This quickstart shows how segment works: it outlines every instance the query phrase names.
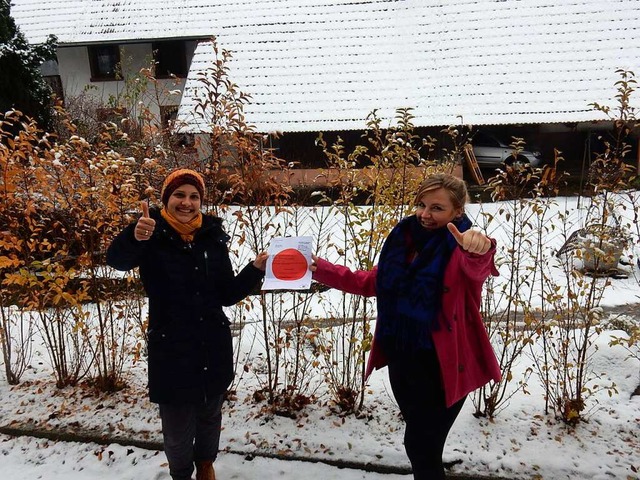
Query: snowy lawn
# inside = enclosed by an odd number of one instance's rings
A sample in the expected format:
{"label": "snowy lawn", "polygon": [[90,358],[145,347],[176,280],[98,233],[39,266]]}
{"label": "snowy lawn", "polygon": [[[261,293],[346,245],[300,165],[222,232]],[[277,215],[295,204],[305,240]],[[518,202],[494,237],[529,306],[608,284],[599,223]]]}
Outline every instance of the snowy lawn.
{"label": "snowy lawn", "polygon": [[[609,347],[610,335],[625,335],[620,331],[608,330],[594,338],[592,387],[616,386],[612,388],[597,388],[588,401],[586,420],[572,429],[544,412],[543,389],[534,374],[528,379],[527,393],[517,392],[492,421],[474,418],[472,400],[468,399],[450,434],[444,456],[452,475],[493,476],[516,479],[615,479],[624,480],[640,478],[640,396],[632,394],[640,382],[640,362],[621,347]],[[2,480],[43,479],[169,479],[164,454],[157,451],[161,442],[160,425],[156,407],[146,399],[146,363],[141,361],[131,367],[127,374],[128,388],[111,395],[98,395],[87,385],[59,390],[55,388],[47,354],[36,344],[34,356],[21,384],[12,388],[0,374],[0,426],[89,434],[104,438],[105,446],[95,443],[77,444],[24,437],[16,439],[0,434],[0,468]],[[389,388],[386,370],[375,371],[369,380],[363,411],[357,417],[336,415],[325,400],[304,407],[296,419],[266,414],[265,404],[252,400],[252,394],[259,386],[254,372],[241,373],[237,394],[225,404],[221,444],[222,452],[216,464],[220,479],[293,478],[316,479],[408,479],[408,462],[402,446],[403,424]],[[614,280],[602,301],[603,307],[638,304],[638,267],[626,266],[630,273],[628,278]],[[241,337],[242,364],[249,362],[260,363],[254,337],[259,334],[259,323],[247,323]],[[317,463],[286,462],[260,457],[263,454],[368,466],[373,472],[343,469]],[[541,351],[540,344],[534,344],[514,368],[514,386],[531,366],[533,357]],[[640,310],[631,309],[634,314],[625,318],[616,313],[616,320],[638,322]],[[150,449],[126,446],[132,443],[137,446],[146,441]]]}

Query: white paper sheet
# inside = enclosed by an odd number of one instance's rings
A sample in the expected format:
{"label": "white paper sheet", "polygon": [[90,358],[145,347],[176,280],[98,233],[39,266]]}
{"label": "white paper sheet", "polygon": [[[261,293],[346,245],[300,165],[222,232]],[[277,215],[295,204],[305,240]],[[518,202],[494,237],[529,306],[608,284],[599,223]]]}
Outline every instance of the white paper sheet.
{"label": "white paper sheet", "polygon": [[268,249],[269,257],[267,261],[265,279],[262,286],[262,290],[277,290],[281,289],[298,290],[310,289],[312,274],[308,267],[312,262],[312,248],[313,238],[309,236],[300,237],[273,237]]}

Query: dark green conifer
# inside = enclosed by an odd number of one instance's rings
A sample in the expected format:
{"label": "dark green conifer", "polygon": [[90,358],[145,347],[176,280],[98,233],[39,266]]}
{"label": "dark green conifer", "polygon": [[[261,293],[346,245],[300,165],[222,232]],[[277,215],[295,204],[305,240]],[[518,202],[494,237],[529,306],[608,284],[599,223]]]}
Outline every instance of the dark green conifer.
{"label": "dark green conifer", "polygon": [[10,0],[0,0],[0,115],[13,108],[37,120],[42,127],[47,127],[51,116],[51,90],[44,80],[40,71],[40,67],[45,61],[55,59],[56,45],[56,40],[55,36],[50,36],[45,43],[37,45],[30,45],[15,23],[10,14]]}

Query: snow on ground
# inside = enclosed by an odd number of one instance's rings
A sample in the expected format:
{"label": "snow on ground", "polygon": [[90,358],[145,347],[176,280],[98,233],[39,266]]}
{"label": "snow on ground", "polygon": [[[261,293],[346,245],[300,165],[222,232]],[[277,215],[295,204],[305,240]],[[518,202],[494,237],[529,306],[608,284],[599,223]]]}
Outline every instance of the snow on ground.
{"label": "snow on ground", "polygon": [[[453,463],[450,474],[490,476],[518,479],[561,479],[626,480],[640,478],[640,396],[631,395],[640,382],[640,361],[621,347],[609,347],[611,335],[623,335],[622,331],[605,331],[597,337],[592,362],[594,377],[586,422],[570,428],[545,413],[542,387],[534,374],[528,378],[526,393],[516,392],[493,421],[474,417],[472,399],[468,399],[450,434],[444,460]],[[131,367],[128,376],[129,388],[111,395],[95,395],[87,385],[59,390],[53,385],[47,357],[41,348],[37,348],[21,384],[12,388],[0,374],[0,426],[89,433],[107,438],[105,446],[94,443],[76,443],[0,435],[0,468],[2,480],[43,479],[169,479],[164,454],[158,450],[161,440],[157,407],[147,401],[145,388],[146,366],[144,360]],[[386,370],[380,370],[370,377],[362,415],[342,417],[331,412],[329,405],[318,403],[307,406],[296,419],[264,414],[264,404],[254,402],[251,396],[258,386],[255,374],[241,373],[236,397],[225,403],[221,444],[222,452],[216,464],[220,480],[269,478],[408,480],[408,462],[402,446],[403,425],[389,387]],[[603,306],[635,305],[638,301],[638,267],[632,266],[629,278],[615,280],[602,301]],[[354,469],[341,469],[321,463],[285,461],[259,457],[260,453],[332,462],[341,461],[392,469],[399,473],[384,474]],[[514,379],[522,379],[541,349],[537,343],[513,369]],[[251,341],[257,324],[249,323],[243,333],[241,350],[248,355],[259,350]],[[631,316],[615,315],[617,319],[638,323],[639,311],[630,306]],[[148,442],[149,449],[126,446],[132,442]]]}

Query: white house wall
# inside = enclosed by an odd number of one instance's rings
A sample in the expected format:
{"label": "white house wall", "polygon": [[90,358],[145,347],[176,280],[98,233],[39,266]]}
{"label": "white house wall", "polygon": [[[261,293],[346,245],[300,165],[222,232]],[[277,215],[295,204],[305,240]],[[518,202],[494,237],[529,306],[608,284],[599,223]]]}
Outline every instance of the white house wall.
{"label": "white house wall", "polygon": [[[99,103],[108,106],[112,106],[110,100],[114,100],[118,106],[127,106],[131,112],[133,106],[138,112],[139,105],[125,105],[126,101],[124,97],[126,85],[124,80],[116,81],[91,81],[91,72],[87,46],[59,47],[57,55],[62,85],[65,98],[77,97],[83,94],[92,97]],[[154,117],[159,119],[160,113],[159,105],[166,106],[176,106],[180,104],[181,92],[185,83],[185,78],[180,79],[157,79],[157,87],[149,82],[148,90],[138,98],[145,106],[149,107]],[[122,70],[124,78],[135,78],[142,68],[149,68],[151,64],[152,47],[151,43],[121,45],[120,50]],[[195,43],[187,42],[187,58],[191,58]],[[156,96],[156,87],[158,91]]]}
{"label": "white house wall", "polygon": [[89,59],[86,47],[71,47],[67,48],[59,48],[57,54],[58,64],[58,68],[63,86],[63,90],[65,97],[71,97],[78,96],[85,88],[85,86],[91,86],[90,75]]}

